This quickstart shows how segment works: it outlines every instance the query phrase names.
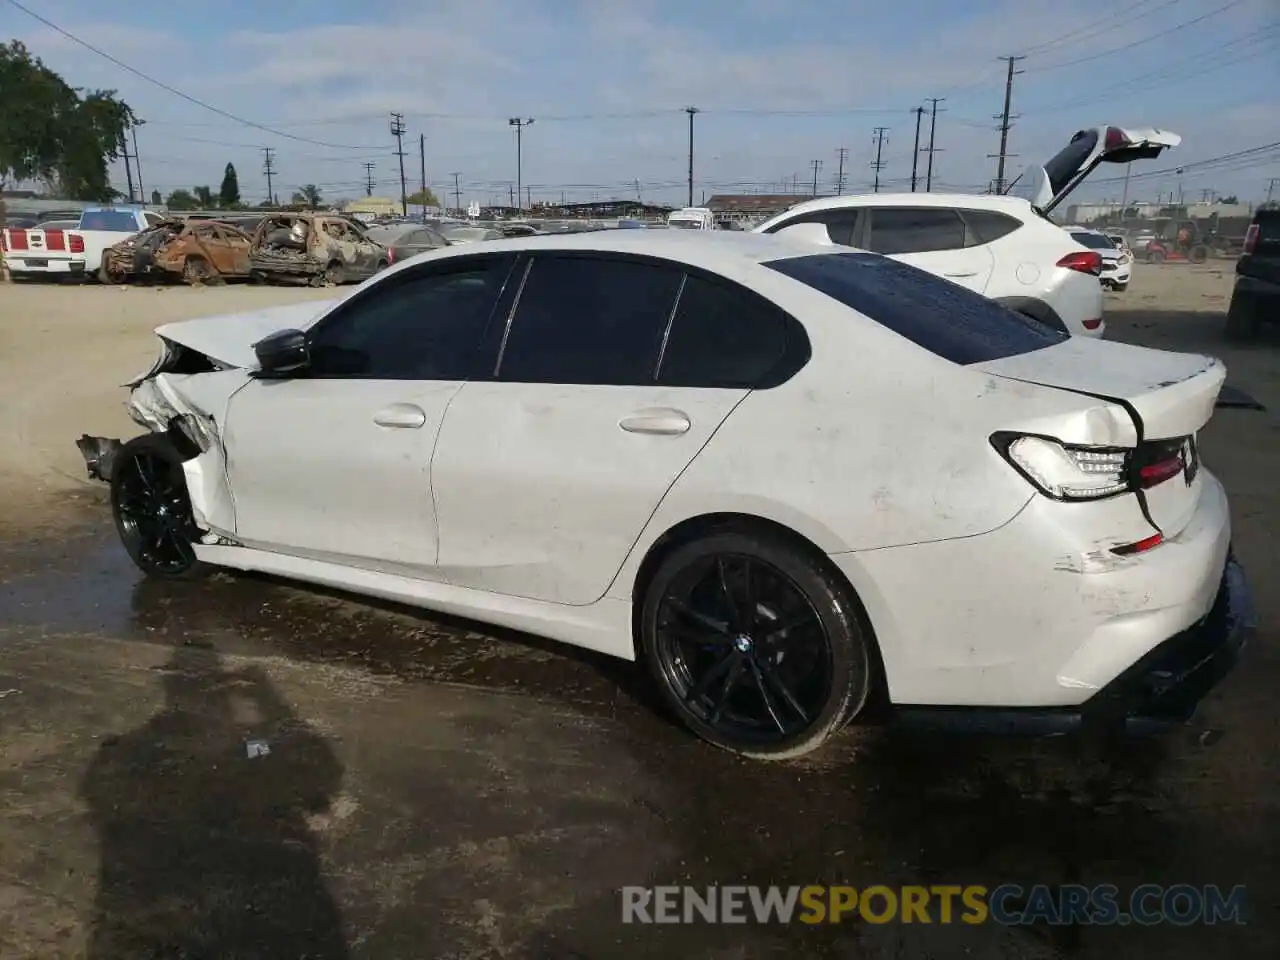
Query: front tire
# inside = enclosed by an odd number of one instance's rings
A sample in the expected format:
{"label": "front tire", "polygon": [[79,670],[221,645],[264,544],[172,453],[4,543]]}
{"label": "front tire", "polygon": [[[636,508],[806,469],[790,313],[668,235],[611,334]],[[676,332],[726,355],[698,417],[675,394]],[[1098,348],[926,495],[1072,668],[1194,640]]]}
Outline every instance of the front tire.
{"label": "front tire", "polygon": [[661,563],[647,587],[638,619],[642,652],[667,704],[694,733],[716,746],[751,758],[777,760],[793,758],[815,751],[863,708],[871,692],[873,674],[871,644],[847,587],[819,559],[784,538],[765,533],[723,531],[677,548]]}
{"label": "front tire", "polygon": [[200,540],[201,533],[194,520],[181,457],[171,441],[163,435],[148,434],[130,440],[121,447],[113,460],[111,482],[111,508],[117,531],[133,563],[149,577],[170,580],[193,579],[206,575],[212,568],[197,559],[193,545]]}

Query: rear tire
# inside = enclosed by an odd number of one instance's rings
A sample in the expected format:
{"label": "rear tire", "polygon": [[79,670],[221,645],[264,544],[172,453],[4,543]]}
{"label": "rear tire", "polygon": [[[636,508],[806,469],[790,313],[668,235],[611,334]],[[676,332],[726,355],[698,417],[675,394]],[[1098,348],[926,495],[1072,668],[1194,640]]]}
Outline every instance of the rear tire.
{"label": "rear tire", "polygon": [[328,285],[337,286],[343,285],[346,281],[346,271],[344,265],[339,261],[332,261],[326,268],[323,275],[323,282]]}
{"label": "rear tire", "polygon": [[1250,296],[1234,295],[1228,309],[1224,333],[1227,340],[1235,342],[1244,342],[1254,339],[1259,332],[1260,326],[1257,300]]}
{"label": "rear tire", "polygon": [[872,641],[862,625],[857,604],[845,584],[816,557],[782,537],[766,532],[728,530],[711,534],[674,550],[658,567],[642,598],[638,626],[641,653],[669,708],[699,737],[723,749],[755,759],[780,760],[801,756],[819,748],[865,707],[874,684]]}
{"label": "rear tire", "polygon": [[121,541],[134,564],[147,576],[167,580],[198,579],[215,569],[197,558],[193,549],[203,533],[195,523],[180,454],[168,437],[158,434],[146,434],[128,441],[114,455],[110,482],[112,515]]}
{"label": "rear tire", "polygon": [[217,273],[204,258],[196,256],[188,256],[184,262],[183,267],[183,280],[190,285],[210,285],[217,282]]}
{"label": "rear tire", "polygon": [[1208,250],[1203,246],[1196,246],[1191,248],[1188,254],[1188,260],[1194,264],[1202,264],[1206,262],[1208,258]]}
{"label": "rear tire", "polygon": [[1128,287],[1128,282],[1123,283],[1114,283],[1112,286],[1112,290],[1117,293],[1124,292]]}
{"label": "rear tire", "polygon": [[1147,252],[1146,256],[1146,262],[1150,264],[1160,264],[1165,262],[1166,257],[1164,251],[1155,250]]}

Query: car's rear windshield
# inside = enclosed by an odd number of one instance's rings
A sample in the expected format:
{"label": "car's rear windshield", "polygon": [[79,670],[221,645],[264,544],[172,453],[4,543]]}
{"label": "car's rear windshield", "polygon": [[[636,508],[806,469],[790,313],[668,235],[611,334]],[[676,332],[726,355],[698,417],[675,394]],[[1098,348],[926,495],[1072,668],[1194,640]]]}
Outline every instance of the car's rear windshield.
{"label": "car's rear windshield", "polygon": [[1080,232],[1071,232],[1072,239],[1081,244],[1092,249],[1101,250],[1112,250],[1116,249],[1114,244],[1108,237],[1096,234]]}
{"label": "car's rear windshield", "polygon": [[1027,353],[1065,341],[1069,335],[1002,306],[973,291],[901,262],[872,254],[851,252],[804,256],[766,262],[765,266],[804,284],[853,309],[939,356],[958,364],[979,363]]}
{"label": "car's rear windshield", "polygon": [[89,231],[126,232],[131,233],[138,232],[139,228],[136,217],[133,213],[121,211],[86,211],[80,216],[79,229]]}

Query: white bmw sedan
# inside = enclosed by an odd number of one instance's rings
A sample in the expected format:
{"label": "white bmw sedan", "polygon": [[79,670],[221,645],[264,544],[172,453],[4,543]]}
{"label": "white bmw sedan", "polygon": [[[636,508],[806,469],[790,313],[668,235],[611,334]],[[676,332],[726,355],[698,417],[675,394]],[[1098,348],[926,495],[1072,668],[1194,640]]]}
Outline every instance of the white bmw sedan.
{"label": "white bmw sedan", "polygon": [[700,737],[735,752],[773,760],[812,751],[874,700],[1046,730],[1100,721],[1183,720],[1233,661],[1249,630],[1247,588],[1231,553],[1227,498],[1196,449],[1226,373],[1219,361],[1061,334],[925,271],[866,252],[735,232],[607,231],[495,241],[425,253],[381,273],[341,300],[165,325],[154,369],[132,383],[131,414],[151,432],[127,442],[85,436],[79,443],[91,474],[110,481],[116,527],[131,558],[149,576],[180,579],[219,568],[261,571],[504,625],[644,663],[675,713]]}

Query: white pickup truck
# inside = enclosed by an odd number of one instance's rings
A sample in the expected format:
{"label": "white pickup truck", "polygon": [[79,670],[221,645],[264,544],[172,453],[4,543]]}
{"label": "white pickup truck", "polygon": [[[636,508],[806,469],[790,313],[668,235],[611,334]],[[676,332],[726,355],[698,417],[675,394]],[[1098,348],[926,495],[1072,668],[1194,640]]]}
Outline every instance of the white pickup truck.
{"label": "white pickup truck", "polygon": [[65,230],[7,228],[0,235],[0,246],[10,273],[16,280],[40,276],[97,278],[104,251],[109,247],[164,219],[160,214],[136,208],[88,208],[82,211],[77,228]]}

